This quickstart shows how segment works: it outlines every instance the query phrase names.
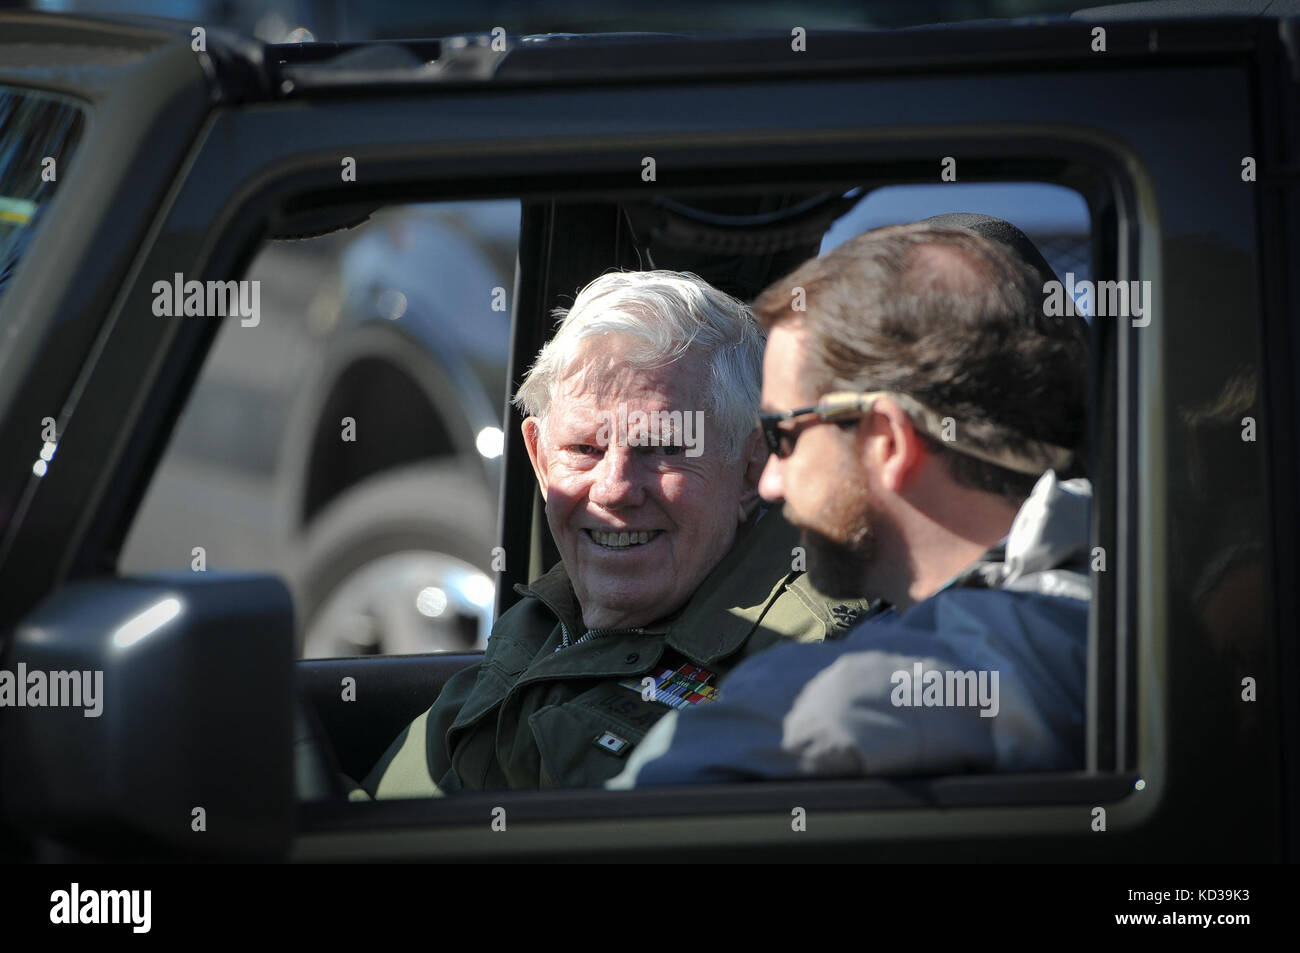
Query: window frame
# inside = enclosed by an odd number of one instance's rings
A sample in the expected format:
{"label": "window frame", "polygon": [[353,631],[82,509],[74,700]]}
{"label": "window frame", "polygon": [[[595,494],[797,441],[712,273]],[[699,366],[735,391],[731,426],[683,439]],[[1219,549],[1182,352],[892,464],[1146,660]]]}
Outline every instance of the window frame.
{"label": "window frame", "polygon": [[[1102,177],[1106,195],[1091,197],[1095,278],[1159,277],[1161,235],[1156,184],[1139,148],[1116,131],[1096,129],[1105,117],[1056,121],[1029,96],[1007,104],[1007,75],[975,76],[958,99],[992,102],[1018,115],[981,128],[974,120],[847,117],[826,107],[781,112],[819,83],[698,83],[703,90],[743,92],[750,108],[763,100],[776,117],[761,129],[742,129],[745,109],[702,128],[707,102],[687,118],[665,115],[661,87],[615,90],[656,108],[626,111],[634,120],[605,119],[605,134],[594,136],[575,99],[612,91],[494,91],[383,97],[329,109],[311,101],[219,111],[208,122],[147,255],[117,313],[126,329],[108,342],[86,390],[104,394],[140,338],[150,342],[146,352],[172,363],[152,376],[115,454],[93,519],[53,518],[72,575],[105,570],[216,329],[194,321],[161,331],[143,318],[149,276],[183,261],[192,278],[227,278],[243,271],[268,211],[294,198],[310,203],[344,189],[336,184],[338,156],[356,154],[368,184],[346,192],[409,200],[413,188],[427,198],[647,195],[635,178],[644,149],[653,147],[669,191],[826,180],[828,169],[847,182],[878,176],[905,182],[914,164],[960,149],[965,171],[996,162],[1000,182],[1017,164],[1043,182],[1043,163],[1058,162],[1063,175],[1087,166]],[[1153,445],[1139,446],[1138,434],[1161,424],[1151,399],[1162,359],[1157,344],[1125,330],[1101,341],[1115,358],[1115,470],[1113,483],[1098,473],[1094,539],[1113,542],[1111,570],[1100,586],[1113,586],[1116,674],[1114,723],[1121,727],[1111,772],[1103,744],[1090,739],[1090,771],[1068,776],[1010,776],[913,782],[878,779],[607,794],[601,791],[513,792],[430,802],[305,807],[300,857],[322,857],[337,849],[367,851],[352,835],[370,834],[397,852],[389,832],[411,837],[407,850],[445,856],[476,846],[469,825],[487,830],[488,805],[509,805],[512,817],[563,822],[603,815],[583,829],[647,849],[653,818],[675,817],[679,834],[706,825],[699,843],[768,844],[789,835],[787,802],[824,813],[826,836],[916,859],[920,841],[976,852],[983,838],[1002,835],[1007,853],[1039,856],[1045,834],[1066,841],[1088,834],[1087,805],[1108,804],[1112,829],[1136,829],[1169,800],[1133,795],[1134,768],[1144,761],[1159,774],[1167,754],[1161,724],[1139,724],[1138,705],[1154,690],[1157,703],[1164,694],[1158,670],[1138,671],[1139,617],[1153,628],[1141,635],[1148,652],[1166,643],[1163,555],[1138,549],[1141,532],[1164,523],[1164,507],[1151,496],[1161,473],[1138,473]],[[883,101],[890,88],[923,97],[927,77],[838,80],[864,101]],[[396,133],[383,122],[417,117],[435,105],[446,108],[459,144],[428,133]],[[506,128],[493,104],[520,120],[534,114],[555,127]],[[1100,88],[1122,92],[1133,78],[1117,70],[1094,77]],[[47,515],[69,499],[66,485],[35,504]],[[94,421],[122,409],[109,401],[84,408]],[[503,542],[518,553],[519,529],[502,521]],[[516,289],[517,315],[538,296]],[[1002,811],[1018,793],[1034,806]],[[528,170],[519,154],[519,141],[529,142]],[[810,144],[819,152],[815,168],[806,159]],[[587,128],[589,138],[572,138],[575,128]],[[771,827],[774,810],[786,823]]]}

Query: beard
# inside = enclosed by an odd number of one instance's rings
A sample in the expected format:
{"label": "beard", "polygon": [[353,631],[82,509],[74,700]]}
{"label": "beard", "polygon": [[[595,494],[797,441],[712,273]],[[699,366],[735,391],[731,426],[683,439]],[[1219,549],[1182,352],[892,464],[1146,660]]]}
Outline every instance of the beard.
{"label": "beard", "polygon": [[823,484],[836,490],[825,497],[807,521],[796,518],[787,499],[785,510],[786,519],[801,530],[801,542],[805,550],[809,580],[823,595],[837,599],[855,599],[879,594],[868,592],[868,571],[875,559],[878,539],[877,531],[885,526],[884,518],[875,505],[866,484],[865,475],[855,467],[846,464],[832,467],[834,475]]}
{"label": "beard", "polygon": [[803,528],[801,541],[807,554],[807,571],[813,586],[825,596],[838,599],[855,599],[867,596],[865,578],[874,554],[874,539],[868,527],[863,527],[856,539],[843,542],[829,537],[815,530]]}

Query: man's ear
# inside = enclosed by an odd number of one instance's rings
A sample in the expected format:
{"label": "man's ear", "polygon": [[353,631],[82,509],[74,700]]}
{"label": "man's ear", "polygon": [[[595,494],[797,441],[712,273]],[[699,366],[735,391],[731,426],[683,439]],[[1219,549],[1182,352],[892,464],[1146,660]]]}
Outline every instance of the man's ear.
{"label": "man's ear", "polygon": [[898,493],[905,489],[920,466],[929,456],[921,435],[906,412],[890,397],[881,397],[876,400],[873,412],[863,419],[869,437],[865,452],[871,455],[874,468],[883,486],[892,492]]}
{"label": "man's ear", "polygon": [[769,452],[760,432],[756,427],[747,437],[742,448],[742,459],[744,463],[743,486],[739,509],[739,518],[742,523],[752,515],[759,504],[758,484],[767,461]]}
{"label": "man's ear", "polygon": [[542,498],[546,500],[548,488],[547,452],[542,440],[542,424],[539,418],[530,416],[523,421],[521,425],[526,447],[539,487]]}

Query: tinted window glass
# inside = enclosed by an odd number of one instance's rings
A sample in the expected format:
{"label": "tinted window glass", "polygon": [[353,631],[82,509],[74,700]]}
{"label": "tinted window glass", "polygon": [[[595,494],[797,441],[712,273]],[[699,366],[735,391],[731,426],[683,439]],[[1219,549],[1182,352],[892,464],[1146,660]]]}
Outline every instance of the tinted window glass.
{"label": "tinted window glass", "polygon": [[84,117],[80,110],[64,100],[11,87],[0,86],[0,297],[4,294],[31,239],[33,228],[45,203],[54,193],[58,175],[80,140],[84,126]]}

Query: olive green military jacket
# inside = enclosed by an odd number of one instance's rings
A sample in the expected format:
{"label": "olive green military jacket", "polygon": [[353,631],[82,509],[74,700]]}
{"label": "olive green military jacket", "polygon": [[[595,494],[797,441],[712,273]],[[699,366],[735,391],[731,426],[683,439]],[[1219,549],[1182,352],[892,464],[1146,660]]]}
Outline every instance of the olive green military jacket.
{"label": "olive green military jacket", "polygon": [[810,586],[804,573],[790,570],[798,533],[774,507],[740,528],[737,542],[680,611],[667,620],[641,628],[588,632],[562,562],[528,587],[516,587],[524,597],[496,621],[483,660],[449,679],[434,705],[400,734],[362,784],[368,794],[378,798],[422,797],[459,791],[599,785],[620,772],[630,751],[670,709],[709,702],[719,679],[740,661],[782,640],[817,641],[843,633],[866,602],[856,601],[834,605]]}

